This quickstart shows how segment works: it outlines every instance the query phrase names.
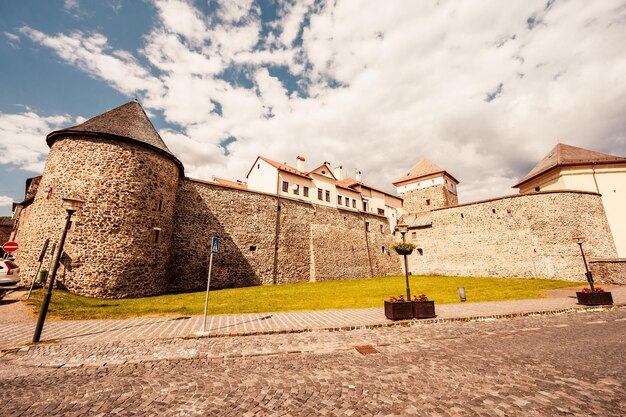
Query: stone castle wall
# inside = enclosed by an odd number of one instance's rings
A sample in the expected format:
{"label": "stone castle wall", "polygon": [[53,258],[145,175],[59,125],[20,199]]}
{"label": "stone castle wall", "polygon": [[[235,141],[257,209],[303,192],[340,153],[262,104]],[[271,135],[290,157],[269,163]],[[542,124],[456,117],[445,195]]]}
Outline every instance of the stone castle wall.
{"label": "stone castle wall", "polygon": [[[411,230],[406,237],[423,251],[421,256],[418,250],[411,255],[409,269],[413,274],[432,275],[556,278],[575,281],[585,281],[584,268],[579,249],[574,238],[584,237],[587,256],[595,258],[616,258],[616,252],[599,194],[572,191],[518,195],[432,211],[432,226]],[[416,232],[416,240],[412,239],[412,232]]]}
{"label": "stone castle wall", "polygon": [[[406,192],[400,193],[399,197],[403,199],[403,213],[412,213],[421,212],[458,205],[458,196],[448,191],[445,185],[434,185],[429,187],[413,190]],[[427,204],[429,200],[430,204]]]}
{"label": "stone castle wall", "polygon": [[[179,183],[170,285],[170,290],[189,290],[205,288],[209,262],[211,236],[221,237],[220,253],[214,257],[211,288],[238,287],[252,285],[366,277],[401,273],[398,255],[388,253],[388,248],[393,240],[385,217],[325,207],[267,194],[229,188],[194,180],[185,179]],[[371,231],[365,231],[367,221]]]}
{"label": "stone castle wall", "polygon": [[594,282],[609,284],[626,285],[626,259],[622,258],[617,259],[593,259],[589,261],[589,266],[591,273],[592,271]]}
{"label": "stone castle wall", "polygon": [[[48,156],[40,185],[34,200],[20,219],[17,235],[21,247],[16,256],[24,283],[31,279],[37,267],[37,259],[45,239],[50,238],[50,246],[59,240],[65,221],[66,213],[62,206],[62,198],[71,195],[80,195],[85,202],[80,211],[75,215],[67,238],[61,267],[58,273],[59,284],[77,294],[110,298],[147,295],[165,292],[167,288],[166,273],[171,242],[176,189],[179,175],[177,166],[169,159],[139,145],[104,139],[74,137],[57,140],[53,145]],[[161,229],[156,243],[155,227]],[[47,266],[50,258],[49,252],[43,264]]]}

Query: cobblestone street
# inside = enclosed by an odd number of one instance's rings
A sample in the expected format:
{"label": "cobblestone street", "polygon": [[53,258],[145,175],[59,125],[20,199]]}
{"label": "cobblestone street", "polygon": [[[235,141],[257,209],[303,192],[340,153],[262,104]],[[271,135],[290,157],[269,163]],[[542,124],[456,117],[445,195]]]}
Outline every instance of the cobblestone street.
{"label": "cobblestone street", "polygon": [[[515,415],[526,416],[581,415],[617,416],[626,414],[626,308],[616,308],[608,311],[567,313],[548,317],[531,317],[473,322],[442,323],[422,326],[334,332],[320,332],[198,339],[185,338],[102,342],[52,343],[3,352],[0,364],[1,415],[90,415]],[[355,347],[371,345],[370,354],[360,354]]]}

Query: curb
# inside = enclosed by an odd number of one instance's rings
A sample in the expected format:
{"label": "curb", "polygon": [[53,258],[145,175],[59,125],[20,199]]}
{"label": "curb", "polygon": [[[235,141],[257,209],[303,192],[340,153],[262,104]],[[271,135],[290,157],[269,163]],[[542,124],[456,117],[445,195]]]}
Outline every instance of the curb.
{"label": "curb", "polygon": [[433,324],[459,322],[465,322],[488,321],[502,319],[509,319],[523,317],[530,317],[547,316],[575,312],[584,312],[607,311],[626,307],[626,304],[621,303],[608,306],[573,307],[550,310],[546,310],[527,312],[472,316],[464,317],[401,320],[394,322],[390,322],[365,325],[332,327],[309,328],[303,329],[272,330],[249,332],[237,332],[217,334],[212,334],[200,336],[192,335],[177,337],[184,339],[219,338],[229,337],[250,336],[281,334],[290,334],[316,332],[332,332],[375,329],[401,327],[412,327]]}

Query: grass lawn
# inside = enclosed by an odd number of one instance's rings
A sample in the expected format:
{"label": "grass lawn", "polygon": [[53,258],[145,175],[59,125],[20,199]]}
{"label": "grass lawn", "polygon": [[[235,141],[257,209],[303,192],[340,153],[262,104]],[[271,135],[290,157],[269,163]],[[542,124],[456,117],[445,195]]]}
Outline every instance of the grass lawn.
{"label": "grass lawn", "polygon": [[[380,277],[369,279],[258,286],[232,289],[211,290],[208,314],[248,313],[305,310],[341,309],[374,307],[382,307],[384,299],[405,293],[404,277]],[[59,290],[54,290],[47,317],[66,319],[98,319],[169,315],[203,315],[205,291],[164,295],[151,297],[127,299],[106,300],[83,297]],[[457,286],[466,288],[468,302],[541,298],[543,290],[577,286],[574,282],[534,279],[411,276],[410,281],[412,295],[425,294],[437,303],[458,303]],[[43,296],[43,290],[34,291],[28,303],[37,311]]]}

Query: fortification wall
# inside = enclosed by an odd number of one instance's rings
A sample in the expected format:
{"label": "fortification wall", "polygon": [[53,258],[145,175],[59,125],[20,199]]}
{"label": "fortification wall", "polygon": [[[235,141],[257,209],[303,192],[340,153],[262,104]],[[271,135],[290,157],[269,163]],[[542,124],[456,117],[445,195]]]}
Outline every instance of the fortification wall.
{"label": "fortification wall", "polygon": [[409,269],[413,274],[467,276],[556,278],[575,281],[585,281],[584,267],[578,246],[573,238],[585,237],[584,248],[588,257],[597,258],[617,258],[616,251],[599,194],[572,191],[538,193],[512,196],[432,211],[432,227],[411,230],[417,232],[417,240],[411,241],[424,251],[422,256],[417,250],[411,255]]}
{"label": "fortification wall", "polygon": [[626,259],[622,258],[616,259],[594,259],[590,260],[589,265],[590,271],[592,272],[594,280],[599,283],[611,284],[626,285]]}
{"label": "fortification wall", "polygon": [[[174,250],[170,278],[170,287],[173,291],[205,288],[210,254],[209,242],[212,236],[222,237],[220,253],[214,257],[211,287],[216,288],[237,287],[262,284],[284,283],[347,278],[359,278],[401,272],[399,258],[387,250],[383,253],[381,247],[390,245],[392,241],[387,218],[325,207],[261,193],[223,187],[205,182],[185,179],[180,181],[179,185],[173,244]],[[370,222],[370,233],[365,230],[365,221]]]}
{"label": "fortification wall", "polygon": [[[174,206],[178,179],[178,169],[172,161],[138,145],[103,139],[94,140],[75,136],[58,140],[54,143],[48,156],[39,188],[33,202],[20,220],[16,238],[21,246],[15,258],[22,269],[22,283],[30,280],[35,272],[40,251],[45,240],[50,237],[50,246],[59,240],[65,221],[66,213],[62,206],[62,198],[71,195],[79,195],[86,201],[75,217],[67,238],[61,268],[58,273],[59,285],[81,295],[112,298],[158,294],[167,291],[166,273],[171,242]],[[156,242],[154,227],[161,229]],[[43,264],[48,265],[49,253]]]}

